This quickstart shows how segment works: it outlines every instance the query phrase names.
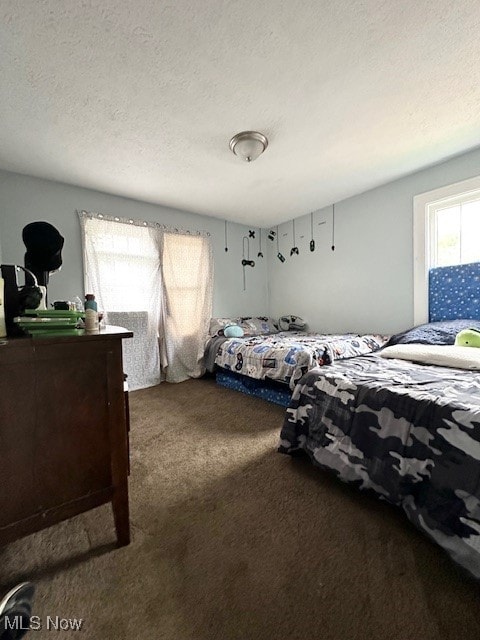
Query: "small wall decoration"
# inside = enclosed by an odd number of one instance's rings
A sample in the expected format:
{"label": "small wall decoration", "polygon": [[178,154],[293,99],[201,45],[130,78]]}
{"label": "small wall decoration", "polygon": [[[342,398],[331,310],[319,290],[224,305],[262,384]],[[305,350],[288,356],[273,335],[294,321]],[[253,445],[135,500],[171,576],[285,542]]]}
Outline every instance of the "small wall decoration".
{"label": "small wall decoration", "polygon": [[292,223],[293,247],[290,251],[290,256],[295,255],[299,255],[299,250],[296,244],[295,224],[295,220],[293,218]]}
{"label": "small wall decoration", "polygon": [[[242,256],[242,260],[241,262],[243,270],[243,290],[246,291],[246,278],[245,267],[247,266],[254,267],[256,263],[252,260],[250,260],[249,241],[249,237],[245,236],[243,237]],[[246,251],[245,249],[246,246]]]}
{"label": "small wall decoration", "polygon": [[315,241],[313,235],[313,211],[311,214],[311,231],[310,250],[311,252],[315,251]]}
{"label": "small wall decoration", "polygon": [[259,250],[257,256],[257,257],[262,258],[264,257],[262,250],[262,229],[260,228],[258,229],[259,235]]}
{"label": "small wall decoration", "polygon": [[276,228],[276,233],[275,233],[277,240],[277,256],[278,258],[282,263],[285,262],[285,258],[281,252],[280,251],[279,245],[278,226]]}
{"label": "small wall decoration", "polygon": [[335,249],[335,204],[332,204],[332,243],[331,250],[334,251]]}
{"label": "small wall decoration", "polygon": [[[311,239],[309,245],[310,250],[311,252],[315,251],[315,247],[316,247],[315,243],[314,234],[314,216],[313,211],[310,215],[311,219]],[[322,221],[318,223],[319,226],[325,224],[326,222],[327,221]]]}
{"label": "small wall decoration", "polygon": [[[257,258],[264,258],[264,254],[262,248],[262,227],[257,229],[248,229],[248,235],[243,236],[242,254],[242,258],[241,262],[243,270],[243,290],[246,291],[246,276],[245,267],[255,267],[255,261],[250,258],[250,239],[254,240],[258,238],[258,247]],[[277,257],[282,264],[287,260],[280,249],[280,242],[279,227],[278,225],[273,229],[266,231],[267,237],[272,243],[276,241],[277,253]],[[290,257],[301,254],[297,245],[296,226],[296,219],[292,219],[292,235],[293,245],[290,251]],[[316,243],[314,235],[314,212],[310,212],[310,236],[309,249],[313,253],[316,249]],[[332,221],[331,250],[335,252],[335,204],[332,204]],[[225,252],[229,252],[228,241],[228,224],[226,219],[224,222],[225,246]],[[318,226],[326,224],[326,219],[318,222]],[[290,234],[284,233],[285,238]],[[301,235],[302,240],[306,235]]]}

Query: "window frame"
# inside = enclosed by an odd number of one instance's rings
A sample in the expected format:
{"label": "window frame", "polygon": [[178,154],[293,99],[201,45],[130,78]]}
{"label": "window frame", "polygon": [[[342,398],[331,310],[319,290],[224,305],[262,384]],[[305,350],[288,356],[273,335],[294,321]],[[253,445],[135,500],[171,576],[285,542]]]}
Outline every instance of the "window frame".
{"label": "window frame", "polygon": [[414,309],[414,326],[428,322],[428,273],[430,262],[430,256],[432,252],[432,235],[435,223],[433,213],[441,203],[441,208],[480,199],[480,175],[472,178],[416,195],[413,199],[413,246],[414,268],[413,273]]}

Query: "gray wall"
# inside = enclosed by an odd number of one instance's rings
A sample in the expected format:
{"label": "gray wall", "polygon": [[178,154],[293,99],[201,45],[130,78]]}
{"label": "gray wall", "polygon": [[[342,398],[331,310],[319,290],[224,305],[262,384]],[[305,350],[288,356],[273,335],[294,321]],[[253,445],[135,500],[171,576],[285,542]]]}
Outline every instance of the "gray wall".
{"label": "gray wall", "polygon": [[[296,219],[296,232],[300,255],[290,257],[289,253],[292,246],[292,222],[287,223],[279,227],[280,249],[287,259],[283,264],[276,258],[276,244],[268,242],[270,314],[276,317],[287,314],[299,315],[308,321],[310,329],[331,332],[352,331],[367,332],[374,331],[393,333],[413,325],[413,197],[418,194],[476,176],[480,174],[480,148],[468,153],[336,204],[335,209],[335,251],[331,252],[331,207],[315,212],[316,252],[310,253],[308,246],[310,235],[310,215]],[[327,224],[320,226],[316,223],[325,219]]]}
{"label": "gray wall", "polygon": [[[218,219],[127,199],[103,193],[12,173],[0,171],[0,232],[2,262],[23,264],[25,248],[21,239],[21,231],[26,224],[35,220],[45,220],[57,227],[65,239],[62,270],[51,277],[49,289],[49,302],[58,299],[70,299],[77,295],[83,296],[83,275],[80,228],[76,210],[93,211],[151,221],[193,230],[205,230],[211,233],[213,245],[215,266],[214,315],[222,316],[239,315],[262,315],[268,312],[266,259],[256,260],[257,266],[247,272],[247,290],[243,292],[242,265],[242,239],[249,228],[229,222],[229,253],[224,252],[224,222]],[[256,256],[257,250],[256,244],[250,251]]]}
{"label": "gray wall", "polygon": [[[0,171],[0,231],[1,253],[4,262],[23,262],[24,247],[21,238],[21,229],[30,221],[44,219],[57,226],[66,239],[63,270],[51,277],[50,300],[72,297],[83,293],[80,229],[75,209],[84,209],[209,231],[212,235],[215,259],[214,315],[241,315],[270,313],[273,317],[291,313],[304,317],[312,329],[324,331],[394,332],[413,325],[413,256],[412,245],[413,197],[420,193],[472,177],[480,174],[480,148],[456,158],[336,204],[336,251],[331,252],[331,207],[315,212],[316,252],[308,251],[310,236],[310,215],[296,219],[297,244],[300,248],[300,256],[288,256],[292,243],[292,224],[287,223],[279,227],[280,247],[287,260],[282,264],[276,257],[276,244],[264,239],[268,257],[263,261],[256,259],[257,245],[250,247],[258,266],[247,270],[247,291],[243,292],[241,259],[243,235],[248,234],[248,227],[229,224],[229,253],[224,253],[224,225],[220,220],[39,179]],[[326,225],[318,226],[320,220],[326,220]]]}

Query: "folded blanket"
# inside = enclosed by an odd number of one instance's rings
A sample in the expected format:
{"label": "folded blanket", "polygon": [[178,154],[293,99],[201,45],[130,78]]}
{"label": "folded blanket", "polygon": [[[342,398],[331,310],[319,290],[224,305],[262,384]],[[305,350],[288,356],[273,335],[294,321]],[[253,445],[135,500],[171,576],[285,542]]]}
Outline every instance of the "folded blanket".
{"label": "folded blanket", "polygon": [[480,349],[473,349],[465,346],[443,345],[403,344],[385,347],[379,354],[385,358],[395,358],[417,362],[455,368],[473,370],[480,370]]}

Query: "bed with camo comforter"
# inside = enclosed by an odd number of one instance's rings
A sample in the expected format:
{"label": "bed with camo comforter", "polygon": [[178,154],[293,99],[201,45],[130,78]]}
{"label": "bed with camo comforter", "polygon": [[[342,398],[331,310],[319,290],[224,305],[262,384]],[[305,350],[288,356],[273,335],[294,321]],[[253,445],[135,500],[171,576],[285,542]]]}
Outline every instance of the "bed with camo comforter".
{"label": "bed with camo comforter", "polygon": [[387,336],[376,335],[340,334],[310,334],[303,332],[288,331],[267,335],[260,335],[244,338],[224,338],[216,347],[215,364],[220,367],[258,380],[270,379],[289,384],[291,389],[306,372],[315,367],[329,364],[336,360],[350,358],[378,350],[386,343]]}
{"label": "bed with camo comforter", "polygon": [[281,433],[279,452],[290,454],[302,451],[307,453],[315,465],[333,471],[339,478],[401,507],[410,521],[445,549],[453,559],[479,579],[480,575],[480,373],[471,371],[419,364],[397,359],[386,360],[376,353],[344,361],[333,362],[331,366],[313,370],[306,374],[294,390]]}

